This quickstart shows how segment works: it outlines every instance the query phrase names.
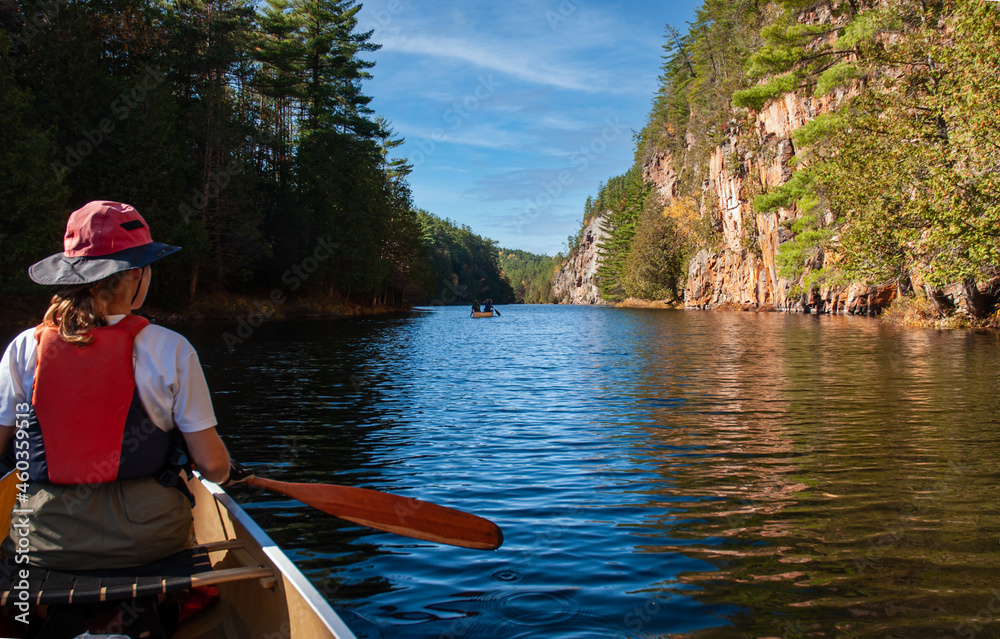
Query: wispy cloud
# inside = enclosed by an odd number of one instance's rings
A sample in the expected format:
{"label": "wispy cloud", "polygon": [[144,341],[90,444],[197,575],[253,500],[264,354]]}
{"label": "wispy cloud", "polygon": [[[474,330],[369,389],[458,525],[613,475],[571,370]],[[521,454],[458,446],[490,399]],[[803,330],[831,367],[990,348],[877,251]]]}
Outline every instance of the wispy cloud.
{"label": "wispy cloud", "polygon": [[384,43],[383,47],[385,51],[443,58],[469,63],[482,69],[499,72],[526,82],[570,90],[593,93],[617,90],[607,82],[608,78],[596,78],[584,69],[571,65],[553,66],[538,54],[515,45],[487,45],[457,38],[417,36],[400,36]]}
{"label": "wispy cloud", "polygon": [[[496,4],[463,0],[366,0],[360,15],[361,27],[374,29],[373,39],[384,46],[372,56],[375,78],[366,84],[376,112],[387,117],[407,143],[397,151],[416,164],[410,179],[415,204],[486,233],[506,246],[555,253],[578,227],[583,203],[603,181],[628,169],[633,153],[630,132],[645,125],[659,73],[664,22],[683,27],[703,0],[601,0],[505,0]],[[616,123],[612,134],[607,134],[608,122]],[[537,205],[527,215],[528,201]]]}
{"label": "wispy cloud", "polygon": [[514,150],[523,148],[536,143],[536,137],[523,131],[507,131],[492,123],[475,126],[468,126],[452,132],[445,127],[430,128],[426,126],[414,125],[398,122],[394,122],[394,128],[397,133],[407,139],[429,140],[435,144],[450,144],[488,149],[507,150]]}

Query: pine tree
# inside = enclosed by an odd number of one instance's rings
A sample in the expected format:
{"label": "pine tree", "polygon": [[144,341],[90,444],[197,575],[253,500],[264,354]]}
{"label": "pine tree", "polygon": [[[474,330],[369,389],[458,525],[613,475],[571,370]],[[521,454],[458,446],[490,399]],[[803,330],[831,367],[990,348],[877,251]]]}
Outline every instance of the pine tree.
{"label": "pine tree", "polygon": [[626,297],[625,280],[625,267],[636,230],[636,224],[650,189],[644,182],[640,167],[634,166],[627,174],[610,179],[597,198],[598,210],[605,207],[608,212],[603,223],[604,230],[608,233],[608,238],[599,246],[600,264],[598,271],[598,286],[604,299],[613,301]]}
{"label": "pine tree", "polygon": [[291,188],[290,178],[293,165],[293,150],[298,134],[302,105],[306,98],[305,82],[303,78],[306,52],[302,31],[302,17],[290,0],[266,0],[259,15],[259,25],[253,41],[254,59],[258,68],[253,80],[253,89],[258,96],[260,125],[270,141],[268,164],[269,171],[279,190],[285,193]]}
{"label": "pine tree", "polygon": [[305,126],[307,130],[332,130],[361,139],[372,139],[378,136],[378,127],[371,117],[370,98],[362,93],[361,81],[371,77],[367,70],[375,65],[358,57],[362,53],[378,50],[381,46],[370,42],[371,32],[361,33],[356,32],[358,21],[356,16],[361,7],[353,0],[302,0],[294,9],[301,23],[305,55],[303,71],[306,89],[306,105]]}

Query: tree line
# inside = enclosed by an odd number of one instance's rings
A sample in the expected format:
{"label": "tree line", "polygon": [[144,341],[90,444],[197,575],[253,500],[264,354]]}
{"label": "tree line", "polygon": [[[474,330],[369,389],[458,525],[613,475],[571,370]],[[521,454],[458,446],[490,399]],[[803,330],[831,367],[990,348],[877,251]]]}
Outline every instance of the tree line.
{"label": "tree line", "polygon": [[299,291],[395,304],[420,289],[425,252],[406,177],[411,167],[391,155],[398,143],[388,123],[374,115],[362,87],[372,65],[363,56],[377,49],[368,32],[357,32],[357,4],[351,0],[172,0],[152,3],[136,1],[3,0],[0,4],[0,105],[6,121],[0,131],[0,287],[6,295],[31,294],[25,266],[57,250],[68,212],[92,199],[110,199],[132,203],[148,220],[155,240],[183,246],[185,250],[158,266],[154,284],[158,298],[182,303],[214,290],[240,291],[279,283],[290,268],[318,253]]}
{"label": "tree line", "polygon": [[515,303],[516,299],[509,280],[502,271],[500,264],[500,253],[496,241],[476,234],[466,225],[456,225],[453,221],[436,216],[419,208],[417,214],[421,230],[422,242],[428,253],[427,266],[424,277],[426,294],[415,301],[421,304],[470,304],[475,300],[483,301],[488,298],[499,304]]}
{"label": "tree line", "polygon": [[514,302],[528,304],[551,303],[557,302],[552,286],[554,277],[562,262],[563,257],[560,253],[554,257],[546,255],[539,255],[516,249],[501,249],[499,251],[499,265],[504,278],[511,284]]}
{"label": "tree line", "polygon": [[153,291],[158,301],[182,305],[216,293],[278,292],[293,298],[330,296],[356,303],[467,303],[490,296],[495,302],[548,301],[551,275],[538,265],[554,259],[498,248],[496,242],[413,206],[407,178],[412,166],[392,154],[400,144],[388,122],[374,114],[362,86],[372,66],[363,56],[379,48],[357,26],[358,4],[352,0],[197,0],[70,2],[63,0],[0,0],[0,107],[6,119],[0,133],[0,290],[5,296],[37,298],[45,295],[26,278],[26,266],[58,250],[68,212],[88,201],[106,198],[132,203],[149,222],[155,240],[183,246],[185,250],[157,265]]}

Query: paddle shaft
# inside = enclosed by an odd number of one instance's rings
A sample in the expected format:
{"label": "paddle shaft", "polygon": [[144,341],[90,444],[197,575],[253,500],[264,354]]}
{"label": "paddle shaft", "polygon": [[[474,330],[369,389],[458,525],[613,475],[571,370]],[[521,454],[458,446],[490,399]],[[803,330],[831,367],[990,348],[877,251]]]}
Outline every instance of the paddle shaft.
{"label": "paddle shaft", "polygon": [[329,484],[290,483],[253,476],[246,483],[267,490],[283,494],[324,512],[361,525],[413,538],[467,548],[494,550],[504,542],[501,529],[491,521],[475,515],[429,502],[369,489]]}

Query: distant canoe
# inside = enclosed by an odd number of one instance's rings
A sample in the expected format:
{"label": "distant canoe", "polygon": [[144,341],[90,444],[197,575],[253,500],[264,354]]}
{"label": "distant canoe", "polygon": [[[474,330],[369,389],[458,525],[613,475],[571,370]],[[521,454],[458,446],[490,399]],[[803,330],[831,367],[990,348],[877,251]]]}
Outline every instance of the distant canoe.
{"label": "distant canoe", "polygon": [[478,312],[472,311],[472,318],[485,318],[494,317],[494,311],[490,310],[492,311]]}

